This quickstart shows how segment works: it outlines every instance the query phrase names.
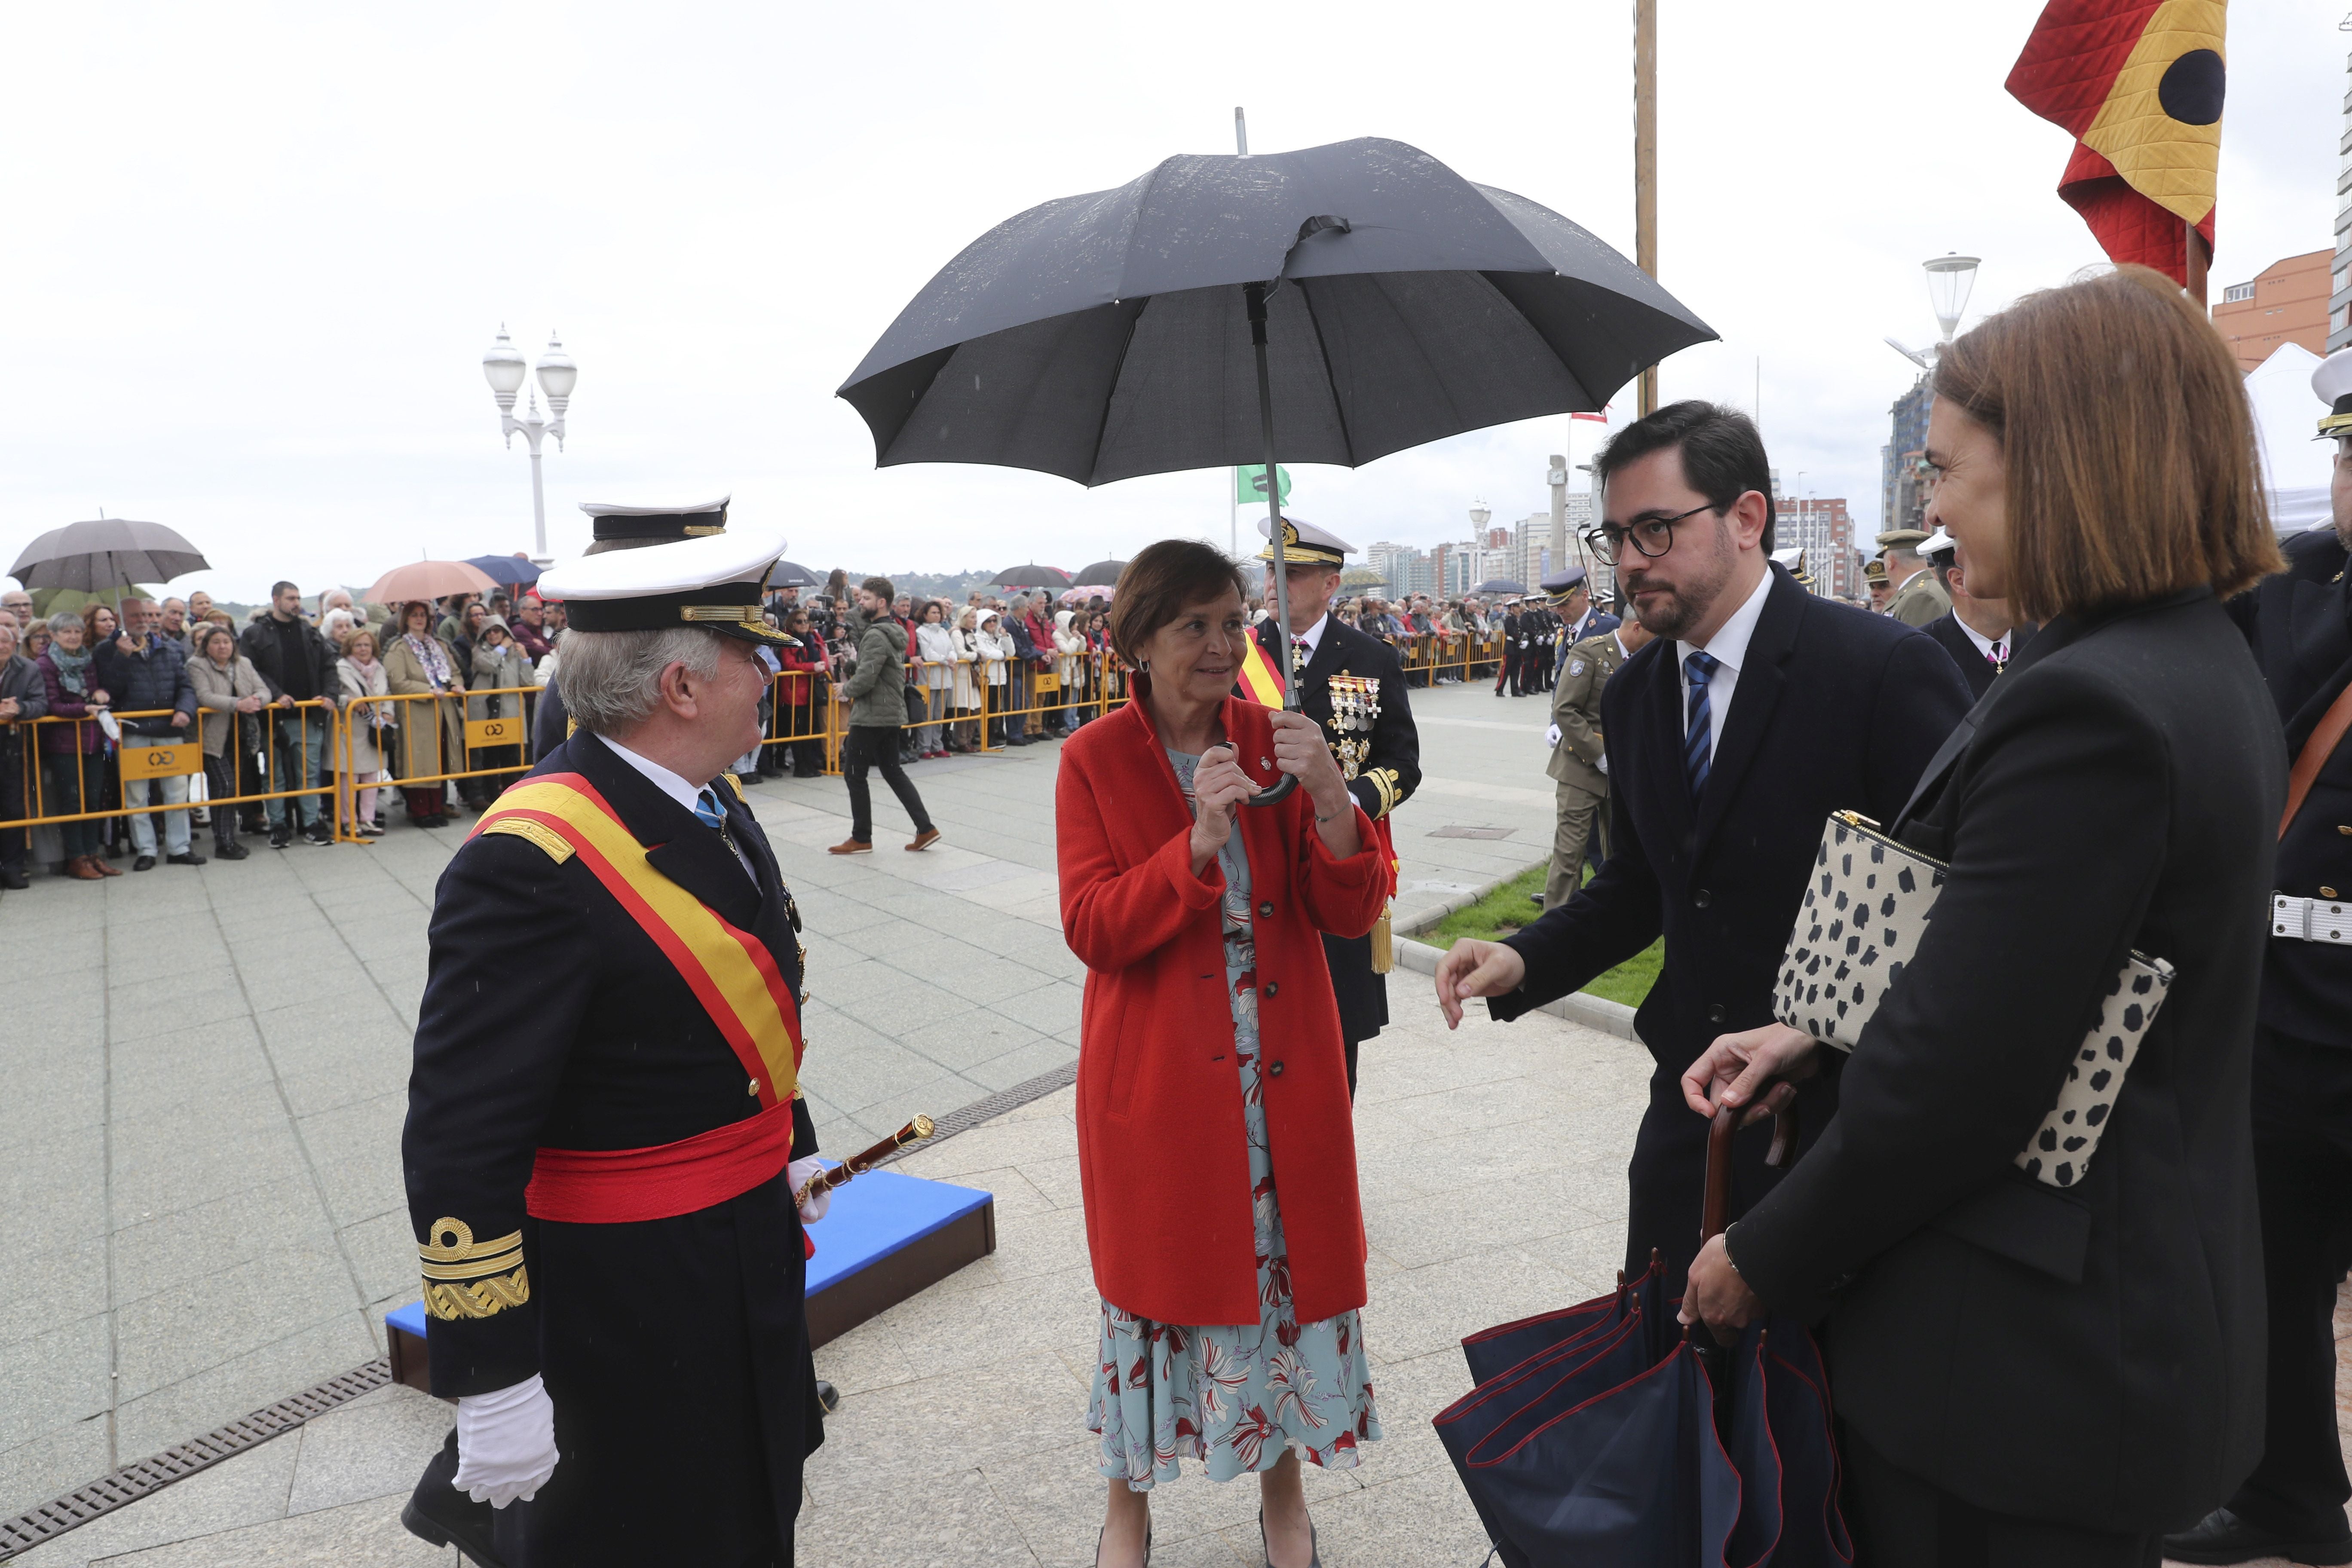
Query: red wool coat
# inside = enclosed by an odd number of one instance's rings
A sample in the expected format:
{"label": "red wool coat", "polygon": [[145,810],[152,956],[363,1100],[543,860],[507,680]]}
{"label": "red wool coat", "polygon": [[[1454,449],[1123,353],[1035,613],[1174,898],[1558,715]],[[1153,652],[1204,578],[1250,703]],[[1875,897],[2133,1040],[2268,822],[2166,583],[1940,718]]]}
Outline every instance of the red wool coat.
{"label": "red wool coat", "polygon": [[[1225,882],[1216,860],[1194,876],[1189,842],[1192,818],[1141,700],[1079,730],[1060,754],[1056,807],[1062,920],[1069,947],[1087,966],[1077,1079],[1077,1132],[1088,1241],[1098,1292],[1114,1305],[1160,1322],[1238,1325],[1259,1321],[1251,1186],[1220,913]],[[1319,932],[1360,937],[1375,924],[1388,890],[1370,823],[1359,813],[1360,853],[1338,860],[1317,834],[1311,803],[1302,789],[1274,807],[1243,809],[1239,823],[1252,873],[1265,1109],[1298,1321],[1319,1321],[1364,1304],[1366,1251],[1339,1018]],[[1276,780],[1268,711],[1253,702],[1227,699],[1223,721],[1247,772],[1263,784]]]}

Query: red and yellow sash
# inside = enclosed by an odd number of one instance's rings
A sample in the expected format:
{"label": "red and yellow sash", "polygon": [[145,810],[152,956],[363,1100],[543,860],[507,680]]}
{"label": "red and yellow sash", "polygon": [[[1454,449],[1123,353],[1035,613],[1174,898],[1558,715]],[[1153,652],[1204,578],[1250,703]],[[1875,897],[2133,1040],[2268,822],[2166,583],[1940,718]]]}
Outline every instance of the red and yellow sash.
{"label": "red and yellow sash", "polygon": [[1263,706],[1278,709],[1284,706],[1286,679],[1275,661],[1269,658],[1254,632],[1244,639],[1245,647],[1241,666],[1240,679],[1244,691],[1250,699]]}
{"label": "red and yellow sash", "polygon": [[649,864],[646,850],[590,782],[577,773],[530,776],[507,791],[478,822],[474,833],[515,833],[563,858],[574,853],[668,958],[733,1050],[756,1091],[762,1113],[671,1144],[638,1151],[540,1151],[528,1206],[539,1217],[589,1223],[618,1223],[684,1213],[721,1202],[772,1176],[789,1159],[797,1070],[803,1047],[795,996],[763,942],[721,917]]}

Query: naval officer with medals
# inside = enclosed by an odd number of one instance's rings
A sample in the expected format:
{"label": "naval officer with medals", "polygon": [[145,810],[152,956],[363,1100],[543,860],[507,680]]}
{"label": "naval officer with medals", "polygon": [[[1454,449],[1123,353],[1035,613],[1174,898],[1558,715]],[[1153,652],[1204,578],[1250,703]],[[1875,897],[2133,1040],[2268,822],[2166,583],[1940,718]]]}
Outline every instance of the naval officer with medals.
{"label": "naval officer with medals", "polygon": [[[731,496],[714,500],[682,506],[650,506],[583,502],[580,509],[592,520],[593,539],[583,558],[723,533]],[[534,760],[549,755],[571,732],[568,711],[561,691],[561,657],[556,672],[538,696],[531,726],[531,755]],[[543,601],[549,597],[543,583],[539,588]]]}
{"label": "naval officer with medals", "polygon": [[[1420,782],[1417,733],[1409,708],[1403,666],[1395,648],[1330,615],[1346,555],[1354,548],[1314,524],[1284,519],[1290,633],[1286,640],[1270,615],[1257,626],[1244,654],[1236,693],[1269,707],[1282,707],[1286,669],[1301,680],[1299,709],[1322,727],[1351,795],[1381,837],[1393,894],[1396,863],[1388,815],[1411,795]],[[1384,914],[1371,934],[1357,938],[1323,937],[1339,1016],[1350,1096],[1354,1093],[1360,1045],[1389,1022],[1384,975],[1391,965],[1388,917]],[[1267,563],[1264,603],[1276,603],[1272,541],[1255,558]]]}
{"label": "naval officer with medals", "polygon": [[661,1563],[790,1565],[803,1457],[824,1436],[803,1312],[806,1237],[794,1191],[815,1168],[814,1128],[797,1090],[803,969],[798,912],[764,835],[725,773],[758,736],[757,703],[767,684],[760,597],[783,541],[719,534],[583,560],[549,573],[543,586],[570,610],[562,668],[575,732],[498,799],[449,864],[436,891],[403,1148],[410,1215],[422,1265],[432,1392],[459,1401],[453,1448],[436,1460],[403,1517],[415,1532],[505,1568]]}

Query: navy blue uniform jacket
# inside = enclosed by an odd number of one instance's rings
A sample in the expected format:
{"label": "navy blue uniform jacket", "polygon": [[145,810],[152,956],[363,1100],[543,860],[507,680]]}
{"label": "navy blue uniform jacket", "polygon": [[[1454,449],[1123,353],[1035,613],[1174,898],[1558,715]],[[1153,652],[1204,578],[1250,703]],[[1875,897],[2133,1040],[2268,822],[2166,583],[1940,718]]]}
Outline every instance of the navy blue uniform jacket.
{"label": "navy blue uniform jacket", "polygon": [[[559,1464],[546,1489],[499,1512],[500,1553],[511,1566],[790,1561],[803,1456],[823,1441],[803,1308],[805,1263],[802,1226],[783,1173],[727,1202],[685,1215],[628,1224],[569,1224],[529,1219],[523,1199],[536,1148],[626,1149],[674,1142],[760,1111],[737,1057],[668,960],[576,856],[560,862],[523,837],[483,833],[460,847],[437,885],[402,1152],[414,1233],[457,1219],[481,1243],[521,1231],[530,1299],[487,1312],[429,1321],[432,1391],[445,1396],[492,1392],[541,1373],[554,1405]],[[583,731],[532,770],[584,775],[649,851],[650,864],[764,944],[797,995],[803,976],[794,909],[761,827],[730,788],[720,788],[731,834],[757,869],[757,886],[713,831]],[[804,1105],[795,1104],[795,1157],[815,1147]]]}

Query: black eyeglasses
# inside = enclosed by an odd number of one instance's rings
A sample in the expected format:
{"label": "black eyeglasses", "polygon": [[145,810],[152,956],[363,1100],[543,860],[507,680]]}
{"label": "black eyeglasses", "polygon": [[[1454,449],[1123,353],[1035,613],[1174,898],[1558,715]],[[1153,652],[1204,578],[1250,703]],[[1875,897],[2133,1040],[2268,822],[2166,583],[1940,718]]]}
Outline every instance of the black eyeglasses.
{"label": "black eyeglasses", "polygon": [[1585,537],[1589,545],[1604,563],[1613,566],[1619,563],[1624,543],[1630,542],[1637,553],[1647,558],[1661,557],[1672,549],[1675,525],[1702,511],[1719,510],[1708,501],[1675,516],[1644,518],[1625,528],[1604,524],[1589,531]]}

